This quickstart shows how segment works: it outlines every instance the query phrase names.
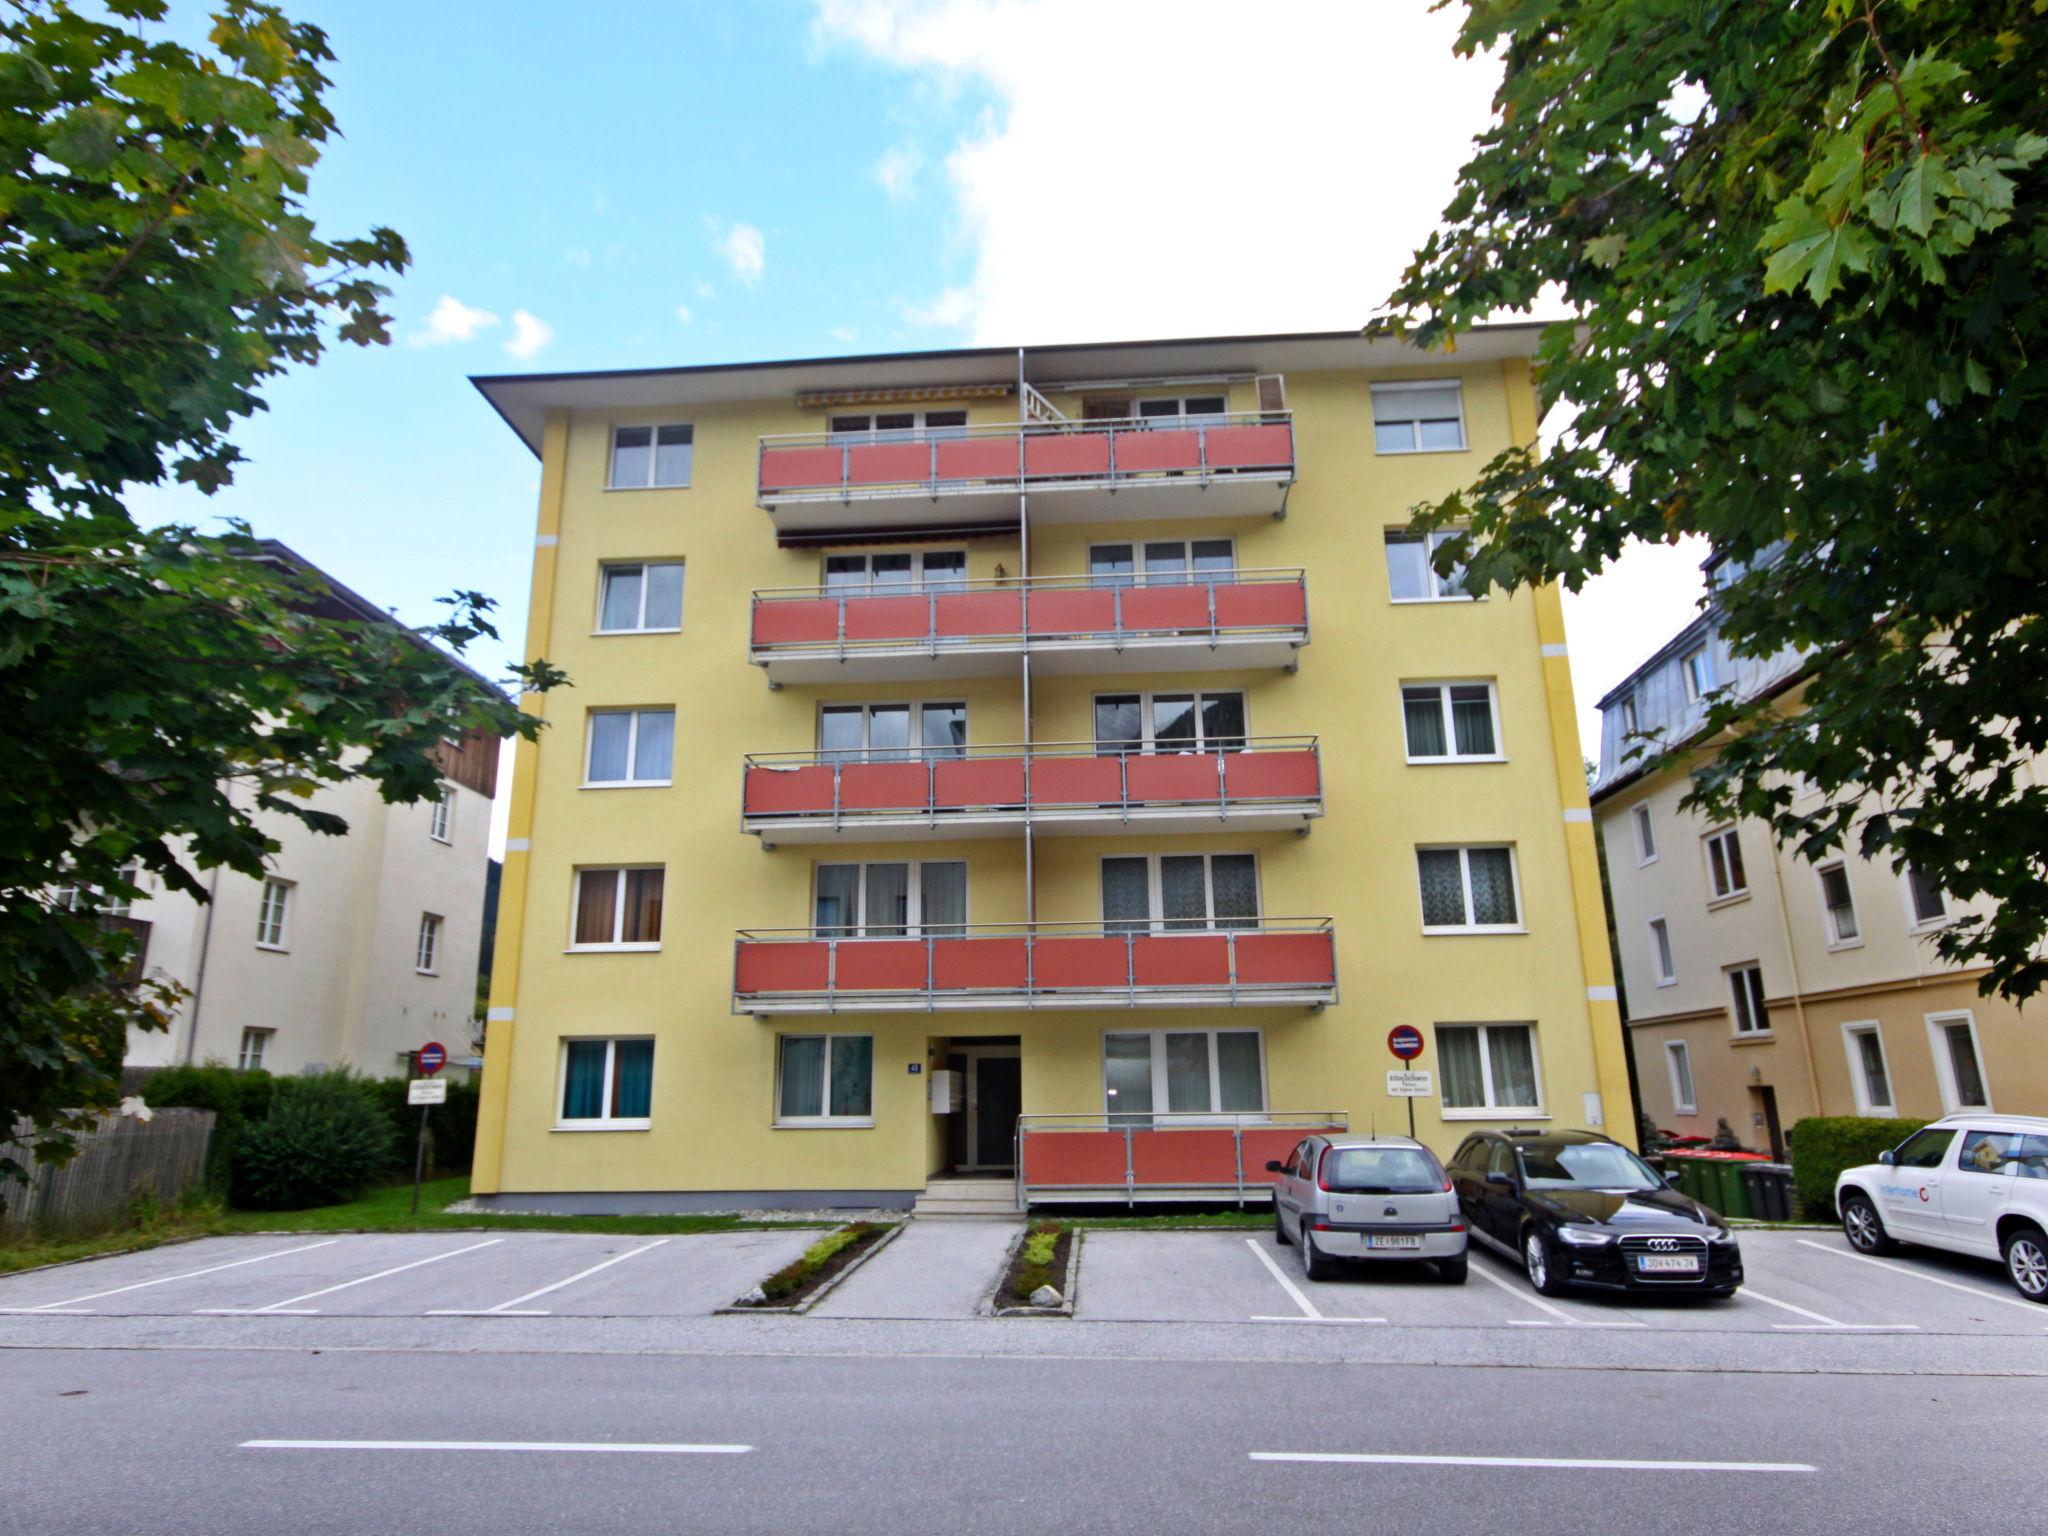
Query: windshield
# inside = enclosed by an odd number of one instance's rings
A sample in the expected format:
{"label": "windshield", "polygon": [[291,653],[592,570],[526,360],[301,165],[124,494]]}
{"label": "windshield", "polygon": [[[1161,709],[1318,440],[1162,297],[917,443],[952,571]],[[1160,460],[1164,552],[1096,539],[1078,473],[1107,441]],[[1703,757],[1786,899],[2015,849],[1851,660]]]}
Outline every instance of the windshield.
{"label": "windshield", "polygon": [[1665,1183],[1640,1159],[1620,1145],[1608,1143],[1525,1144],[1519,1149],[1528,1189],[1586,1189],[1632,1191],[1662,1189]]}
{"label": "windshield", "polygon": [[1417,1193],[1442,1190],[1445,1178],[1429,1153],[1417,1147],[1332,1148],[1323,1174],[1330,1189],[1358,1193]]}

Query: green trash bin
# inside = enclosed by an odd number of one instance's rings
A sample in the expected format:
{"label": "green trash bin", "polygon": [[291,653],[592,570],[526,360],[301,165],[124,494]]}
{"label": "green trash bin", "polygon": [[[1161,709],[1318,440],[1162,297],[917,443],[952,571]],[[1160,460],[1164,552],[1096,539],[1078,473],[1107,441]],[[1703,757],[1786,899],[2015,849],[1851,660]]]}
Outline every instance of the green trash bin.
{"label": "green trash bin", "polygon": [[1730,1218],[1753,1219],[1754,1213],[1744,1182],[1743,1175],[1747,1160],[1725,1159],[1712,1161],[1709,1165],[1712,1179],[1720,1198],[1705,1202],[1723,1216]]}
{"label": "green trash bin", "polygon": [[1712,1204],[1706,1191],[1705,1178],[1708,1164],[1695,1155],[1679,1153],[1667,1154],[1671,1167],[1678,1171],[1679,1177],[1676,1186],[1679,1192],[1703,1203]]}

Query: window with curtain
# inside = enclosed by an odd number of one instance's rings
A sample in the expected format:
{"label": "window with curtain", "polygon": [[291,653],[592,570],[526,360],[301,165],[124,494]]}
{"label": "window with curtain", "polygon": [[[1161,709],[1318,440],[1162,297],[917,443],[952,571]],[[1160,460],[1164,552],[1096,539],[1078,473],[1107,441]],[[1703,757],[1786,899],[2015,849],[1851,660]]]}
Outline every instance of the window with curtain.
{"label": "window with curtain", "polygon": [[916,590],[928,592],[962,590],[966,579],[966,554],[964,550],[827,555],[824,570],[824,586],[829,590],[850,595],[874,593],[885,595]]}
{"label": "window with curtain", "polygon": [[1169,930],[1204,930],[1257,927],[1259,913],[1256,855],[1248,854],[1205,854],[1106,857],[1101,864],[1102,913],[1105,927],[1112,932],[1144,931],[1153,927]]}
{"label": "window with curtain", "polygon": [[827,762],[912,760],[916,758],[957,758],[965,755],[967,708],[965,702],[949,701],[917,704],[826,705],[819,711],[819,756]]}
{"label": "window with curtain", "polygon": [[821,938],[928,936],[958,936],[966,927],[966,861],[890,861],[862,864],[819,864],[814,871],[814,935]]}
{"label": "window with curtain", "polygon": [[1149,927],[1151,916],[1149,862],[1143,857],[1104,858],[1101,865],[1102,909],[1105,927],[1112,932],[1143,931]]}
{"label": "window with curtain", "polygon": [[673,708],[657,710],[612,710],[591,712],[585,782],[591,785],[647,784],[664,786],[671,781],[675,717]]}
{"label": "window with curtain", "polygon": [[1242,748],[1248,735],[1244,693],[1221,692],[1097,695],[1094,701],[1095,738],[1099,752],[1143,750],[1166,752],[1220,751]]}
{"label": "window with curtain", "polygon": [[1374,385],[1372,395],[1376,452],[1383,454],[1462,450],[1466,446],[1463,421],[1461,380],[1445,380],[1389,385]]}
{"label": "window with curtain", "polygon": [[1666,1042],[1667,1063],[1675,1113],[1688,1115],[1698,1113],[1688,1045],[1682,1041]]}
{"label": "window with curtain", "polygon": [[1739,838],[1734,828],[1727,828],[1708,834],[1704,840],[1711,899],[1720,900],[1746,894],[1748,887]]}
{"label": "window with curtain", "polygon": [[578,872],[573,947],[657,946],[660,940],[665,873],[664,867],[648,867],[584,869]]}
{"label": "window with curtain", "polygon": [[1859,938],[1860,932],[1852,893],[1844,865],[1836,864],[1820,869],[1819,876],[1823,904],[1827,915],[1831,943],[1837,945],[1850,944]]}
{"label": "window with curtain", "polygon": [[1990,1102],[1971,1024],[1966,1018],[1937,1021],[1949,1068],[1949,1085],[1953,1091],[1955,1109],[1988,1109]]}
{"label": "window with curtain", "polygon": [[1861,1107],[1867,1111],[1891,1112],[1894,1105],[1880,1032],[1876,1026],[1849,1030],[1853,1061],[1858,1072]]}
{"label": "window with curtain", "polygon": [[1104,1082],[1106,1107],[1112,1124],[1147,1124],[1158,1106],[1173,1114],[1263,1114],[1266,1108],[1261,1033],[1256,1029],[1121,1031],[1104,1035]]}
{"label": "window with curtain", "polygon": [[1477,846],[1473,847],[1417,849],[1424,931],[1506,929],[1520,926],[1512,849],[1505,846]]}
{"label": "window with curtain", "polygon": [[690,483],[693,447],[693,427],[687,424],[672,424],[653,427],[619,427],[613,433],[609,489],[687,487]]}
{"label": "window with curtain", "polygon": [[603,633],[679,630],[682,611],[684,566],[681,562],[635,562],[605,565],[602,570],[598,629]]}
{"label": "window with curtain", "polygon": [[[1203,540],[1152,540],[1138,547],[1128,543],[1092,545],[1090,549],[1091,586],[1176,585],[1210,581],[1235,571],[1234,542],[1228,538]],[[1142,574],[1136,569],[1137,557],[1142,555]]]}
{"label": "window with curtain", "polygon": [[864,1035],[782,1036],[778,1053],[777,1123],[820,1122],[872,1123],[873,1039]]}
{"label": "window with curtain", "polygon": [[1472,1025],[1436,1025],[1434,1030],[1443,1080],[1442,1096],[1446,1110],[1515,1112],[1540,1110],[1542,1105],[1533,1025],[1518,1023],[1491,1023]]}
{"label": "window with curtain", "polygon": [[1410,684],[1401,688],[1409,758],[1418,760],[1494,759],[1499,756],[1495,727],[1494,687],[1489,683],[1462,684]]}
{"label": "window with curtain", "polygon": [[1733,1026],[1735,1034],[1744,1035],[1768,1032],[1771,1028],[1760,965],[1752,963],[1730,968],[1726,972],[1730,988]]}
{"label": "window with curtain", "polygon": [[654,1041],[650,1038],[622,1038],[565,1041],[560,1122],[585,1126],[644,1127],[650,1118]]}

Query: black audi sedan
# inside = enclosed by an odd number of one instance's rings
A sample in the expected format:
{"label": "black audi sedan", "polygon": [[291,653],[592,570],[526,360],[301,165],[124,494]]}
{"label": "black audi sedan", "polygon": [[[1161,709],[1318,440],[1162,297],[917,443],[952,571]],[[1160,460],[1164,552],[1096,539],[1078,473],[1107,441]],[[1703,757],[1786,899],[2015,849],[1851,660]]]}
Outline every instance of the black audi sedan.
{"label": "black audi sedan", "polygon": [[1554,1296],[1576,1285],[1626,1291],[1731,1295],[1743,1281],[1741,1257],[1735,1236],[1718,1214],[1669,1186],[1638,1156],[1612,1139],[1588,1131],[1511,1131],[1474,1133],[1459,1148],[1447,1168],[1473,1239],[1521,1264],[1538,1293]]}

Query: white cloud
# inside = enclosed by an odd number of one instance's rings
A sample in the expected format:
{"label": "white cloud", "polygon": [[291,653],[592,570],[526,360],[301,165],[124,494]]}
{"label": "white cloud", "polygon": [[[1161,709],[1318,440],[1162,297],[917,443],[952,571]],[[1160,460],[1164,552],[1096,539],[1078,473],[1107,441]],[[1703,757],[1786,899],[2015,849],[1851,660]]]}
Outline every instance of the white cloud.
{"label": "white cloud", "polygon": [[706,302],[710,302],[716,298],[716,290],[710,283],[702,279],[696,279],[694,283],[694,292],[699,299]]}
{"label": "white cloud", "polygon": [[905,321],[916,326],[959,328],[969,325],[976,317],[978,300],[977,292],[970,285],[945,289],[927,303],[899,302],[898,308]]}
{"label": "white cloud", "polygon": [[884,153],[873,168],[872,176],[891,202],[908,202],[916,196],[916,182],[924,162],[922,153],[914,146],[894,146]]}
{"label": "white cloud", "polygon": [[689,325],[694,319],[694,313],[688,305],[676,305],[675,312],[678,319],[682,324]]}
{"label": "white cloud", "polygon": [[739,280],[750,287],[761,282],[765,267],[765,240],[761,231],[753,225],[742,222],[720,232],[714,225],[718,250]]}
{"label": "white cloud", "polygon": [[529,312],[522,309],[514,312],[512,319],[514,334],[506,343],[505,350],[512,355],[523,360],[531,360],[550,344],[554,334],[552,328]]}
{"label": "white cloud", "polygon": [[451,295],[443,294],[422,328],[407,339],[412,346],[444,345],[472,340],[483,330],[495,327],[501,323],[496,314],[466,305]]}
{"label": "white cloud", "polygon": [[845,344],[851,344],[857,340],[858,333],[855,327],[846,325],[832,327],[831,335],[837,340]]}

